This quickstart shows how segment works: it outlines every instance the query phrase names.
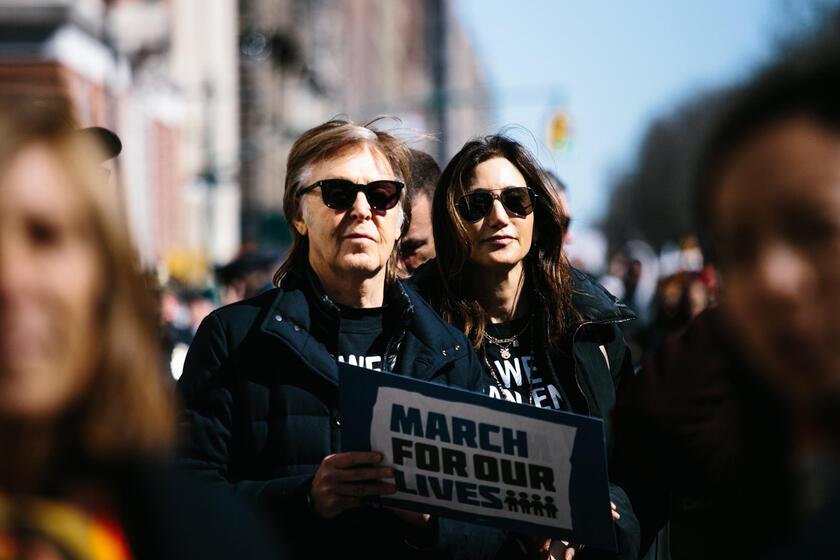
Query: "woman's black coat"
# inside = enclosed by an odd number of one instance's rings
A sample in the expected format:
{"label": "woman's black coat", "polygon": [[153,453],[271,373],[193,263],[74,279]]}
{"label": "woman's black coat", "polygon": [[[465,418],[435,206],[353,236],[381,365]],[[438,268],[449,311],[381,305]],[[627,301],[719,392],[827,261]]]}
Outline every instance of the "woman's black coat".
{"label": "woman's black coat", "polygon": [[[635,319],[635,314],[587,274],[572,268],[572,305],[579,317],[569,327],[565,351],[573,355],[575,384],[585,399],[587,415],[603,419],[609,455],[612,447],[612,412],[616,402],[616,391],[622,379],[634,376],[629,349],[619,327],[622,323]],[[639,557],[640,528],[627,494],[620,486],[610,483],[610,496],[622,517],[616,524],[621,560]],[[411,282],[423,296],[434,302],[437,279],[434,260],[418,269]],[[546,332],[539,332],[535,347],[536,357],[541,367],[548,368],[548,378],[559,382],[560,377],[554,367],[558,360],[548,349]],[[601,556],[591,549],[575,558]],[[544,315],[538,310],[536,320],[543,325]]]}

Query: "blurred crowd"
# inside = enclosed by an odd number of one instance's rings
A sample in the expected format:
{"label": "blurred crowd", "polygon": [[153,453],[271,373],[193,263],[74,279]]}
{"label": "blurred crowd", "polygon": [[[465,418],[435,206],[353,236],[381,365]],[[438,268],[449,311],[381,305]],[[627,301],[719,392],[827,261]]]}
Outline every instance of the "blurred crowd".
{"label": "blurred crowd", "polygon": [[248,298],[272,287],[272,278],[283,253],[254,247],[244,246],[235,260],[215,268],[212,280],[203,286],[187,285],[175,281],[161,282],[156,278],[162,334],[162,346],[164,370],[176,381],[181,375],[187,350],[202,320],[215,308]]}
{"label": "blurred crowd", "polygon": [[[582,270],[583,262],[568,259],[573,189],[539,163],[524,145],[501,133],[475,137],[449,160],[439,162],[381,125],[336,118],[304,131],[291,146],[282,190],[291,246],[247,246],[200,283],[184,282],[144,268],[127,230],[125,204],[108,162],[133,149],[106,128],[82,128],[61,91],[0,94],[0,559],[206,558],[325,558],[336,554],[369,558],[828,558],[840,555],[833,537],[840,515],[840,292],[840,43],[822,35],[797,46],[731,90],[706,138],[693,175],[696,234],[663,251],[630,239],[611,256],[605,270]],[[617,553],[387,506],[375,499],[397,492],[381,453],[343,450],[337,388],[338,363],[364,364],[368,368],[446,384],[531,406],[602,418],[607,433],[610,509],[618,541]],[[509,363],[533,364],[519,380],[503,375]]]}

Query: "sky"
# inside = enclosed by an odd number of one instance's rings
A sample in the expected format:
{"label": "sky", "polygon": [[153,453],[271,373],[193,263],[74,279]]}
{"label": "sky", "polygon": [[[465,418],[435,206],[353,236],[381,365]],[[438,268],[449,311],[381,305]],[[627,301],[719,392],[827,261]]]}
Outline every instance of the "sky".
{"label": "sky", "polygon": [[[535,152],[544,166],[554,170],[568,184],[572,211],[577,228],[592,225],[605,211],[611,184],[618,175],[631,169],[645,131],[654,118],[673,112],[680,102],[708,89],[723,86],[748,75],[772,56],[780,37],[806,22],[814,11],[805,0],[453,0],[455,12],[473,42],[487,76],[495,107],[491,132],[509,124],[523,126],[513,133]],[[551,151],[546,146],[546,124],[558,110],[567,116],[571,124],[570,144],[563,151]]]}

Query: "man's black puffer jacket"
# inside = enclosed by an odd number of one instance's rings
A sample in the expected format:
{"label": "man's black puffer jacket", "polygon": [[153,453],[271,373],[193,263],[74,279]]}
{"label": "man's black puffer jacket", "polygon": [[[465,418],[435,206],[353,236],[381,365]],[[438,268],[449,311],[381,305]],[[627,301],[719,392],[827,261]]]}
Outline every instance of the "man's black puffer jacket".
{"label": "man's black puffer jacket", "polygon": [[[285,543],[297,558],[322,558],[336,555],[369,558],[486,558],[492,556],[502,540],[501,532],[444,519],[436,519],[431,539],[418,546],[407,526],[385,508],[364,507],[350,510],[327,522],[313,514],[307,500],[311,479],[325,456],[342,451],[338,396],[338,367],[322,341],[313,338],[311,321],[326,308],[332,310],[338,331],[339,311],[319,289],[310,271],[299,274],[286,276],[279,288],[217,310],[204,319],[192,344],[178,386],[184,405],[185,441],[181,464],[212,491],[232,491],[253,501],[270,514]],[[393,373],[476,391],[484,389],[484,374],[475,354],[463,334],[443,321],[412,289],[396,281],[385,297],[391,325],[395,325],[384,363]]]}

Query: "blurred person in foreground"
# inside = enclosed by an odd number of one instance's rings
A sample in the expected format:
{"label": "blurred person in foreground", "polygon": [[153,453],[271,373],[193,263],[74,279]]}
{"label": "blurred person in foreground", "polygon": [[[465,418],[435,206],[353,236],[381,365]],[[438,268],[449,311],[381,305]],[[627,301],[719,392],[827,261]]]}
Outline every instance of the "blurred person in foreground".
{"label": "blurred person in foreground", "polygon": [[[534,406],[604,418],[609,435],[609,414],[614,403],[616,386],[624,375],[631,374],[629,353],[617,324],[633,319],[633,314],[584,273],[570,267],[562,250],[567,221],[554,188],[524,146],[502,135],[490,135],[470,141],[446,164],[434,197],[433,222],[438,258],[416,273],[417,285],[446,320],[462,329],[479,354],[492,397]],[[499,552],[499,558],[537,558],[550,553],[560,558],[583,557],[617,557],[589,549],[578,550],[558,541],[550,544],[544,540],[511,534]],[[610,484],[613,515],[618,530],[619,558],[635,558],[638,552],[638,526],[623,489]],[[522,371],[522,376],[510,375],[509,371]]]}
{"label": "blurred person in foreground", "polygon": [[95,161],[99,163],[96,169],[98,174],[104,178],[110,180],[112,176],[112,170],[110,166],[112,162],[122,151],[122,142],[118,135],[109,129],[102,127],[95,126],[84,128],[79,130],[79,135],[81,140],[92,145],[95,151]]}
{"label": "blurred person in foreground", "polygon": [[407,273],[411,274],[424,263],[435,257],[435,248],[432,227],[432,201],[435,189],[441,173],[440,168],[430,154],[419,150],[410,149],[411,159],[411,181],[410,186],[411,218],[409,227],[405,235],[400,242],[400,263]]}
{"label": "blurred person in foreground", "polygon": [[46,104],[3,98],[0,107],[0,458],[0,558],[35,559],[225,558],[235,554],[257,559],[262,536],[242,545],[229,531],[257,534],[246,512],[240,513],[228,500],[210,501],[179,484],[176,472],[165,465],[174,439],[174,407],[160,371],[156,312],[150,293],[146,290],[120,214],[116,190],[106,188],[96,170],[102,158],[95,147],[81,140],[69,115]]}
{"label": "blurred person in foreground", "polygon": [[840,44],[822,41],[797,48],[736,91],[709,137],[701,155],[696,191],[699,222],[722,278],[720,309],[703,312],[688,330],[647,363],[629,399],[622,395],[616,424],[634,430],[618,438],[628,485],[639,513],[646,543],[667,519],[671,520],[671,553],[674,558],[834,557],[837,553],[836,532],[840,515]]}
{"label": "blurred person in foreground", "polygon": [[493,531],[427,515],[378,507],[371,499],[396,492],[392,468],[383,466],[380,452],[343,452],[338,397],[338,362],[344,362],[471,390],[482,390],[483,372],[464,334],[444,322],[416,293],[397,278],[398,241],[407,229],[410,211],[404,182],[409,176],[409,153],[403,143],[388,133],[342,120],[333,120],[306,131],[295,142],[288,157],[283,210],[292,228],[293,246],[274,278],[278,287],[253,298],[216,310],[203,322],[190,349],[179,386],[185,405],[189,434],[183,460],[185,467],[210,486],[226,487],[260,505],[273,520],[277,532],[298,557],[321,558],[338,554],[353,558],[483,558]]}

